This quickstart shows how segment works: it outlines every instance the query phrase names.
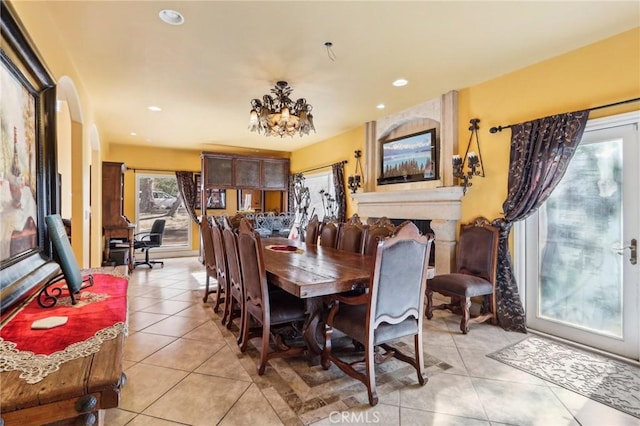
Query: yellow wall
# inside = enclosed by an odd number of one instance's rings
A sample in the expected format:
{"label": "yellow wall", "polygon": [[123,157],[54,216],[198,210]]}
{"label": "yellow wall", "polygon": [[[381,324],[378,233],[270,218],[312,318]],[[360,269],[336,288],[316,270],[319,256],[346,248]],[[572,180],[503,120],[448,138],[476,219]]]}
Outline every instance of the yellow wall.
{"label": "yellow wall", "polygon": [[[501,216],[503,202],[507,192],[509,153],[511,132],[507,130],[494,134],[488,133],[491,126],[515,124],[555,114],[585,109],[628,99],[640,97],[640,27],[630,31],[469,88],[459,91],[459,154],[463,155],[469,136],[468,126],[471,118],[480,118],[479,137],[486,178],[474,177],[462,204],[462,221],[468,221],[479,214],[491,218]],[[592,112],[590,118],[640,109],[640,103],[630,103],[623,107],[609,108]]]}
{"label": "yellow wall", "polygon": [[[365,128],[364,123],[362,126],[327,140],[301,149],[293,152],[291,156],[291,172],[294,173],[347,160],[349,162],[344,166],[345,176],[345,193],[350,194],[350,192],[346,186],[346,181],[348,176],[353,174],[355,169],[354,151],[364,149],[365,135]],[[351,197],[347,195],[347,212],[346,217],[350,217],[354,213],[356,213]]]}

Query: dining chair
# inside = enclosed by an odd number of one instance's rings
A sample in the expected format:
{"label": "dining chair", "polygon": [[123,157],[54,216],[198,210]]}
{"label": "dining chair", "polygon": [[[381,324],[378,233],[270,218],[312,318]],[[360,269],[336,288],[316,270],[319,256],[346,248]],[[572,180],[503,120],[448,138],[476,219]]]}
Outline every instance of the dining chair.
{"label": "dining chair", "polygon": [[[433,310],[446,309],[456,313],[462,313],[460,328],[463,334],[468,334],[470,323],[479,323],[490,320],[492,324],[497,324],[495,290],[499,233],[499,228],[492,226],[485,217],[477,217],[470,223],[461,225],[460,234],[456,248],[455,273],[437,275],[427,283],[427,309],[425,313],[428,319],[432,318]],[[481,315],[470,318],[471,297],[483,296]],[[450,302],[433,306],[433,291],[451,298]]]}
{"label": "dining chair", "polygon": [[373,224],[365,227],[362,240],[361,252],[365,255],[374,255],[380,240],[388,237],[393,234],[396,228],[388,219],[382,218]]}
{"label": "dining chair", "polygon": [[241,273],[237,242],[237,236],[228,222],[226,222],[222,232],[223,239],[227,261],[227,282],[229,290],[228,296],[229,302],[225,304],[225,308],[222,321],[228,329],[231,328],[234,318],[240,318],[239,333],[237,339],[238,345],[242,344],[243,338],[243,327],[242,322],[243,318],[242,314],[244,297],[244,286]]}
{"label": "dining chair", "polygon": [[321,224],[319,230],[319,245],[325,247],[336,248],[340,224],[333,221],[328,221]]}
{"label": "dining chair", "polygon": [[305,244],[315,245],[319,244],[318,243],[318,234],[320,223],[317,214],[314,214],[311,218],[307,224],[305,234]]}
{"label": "dining chair", "polygon": [[361,252],[362,244],[362,239],[364,231],[364,228],[361,222],[359,223],[359,218],[357,221],[352,218],[350,220],[340,225],[337,239],[336,248],[340,250],[348,251],[357,253]]}
{"label": "dining chair", "polygon": [[213,310],[217,313],[221,304],[224,303],[223,308],[223,314],[226,310],[226,304],[230,303],[228,282],[227,277],[227,262],[225,248],[223,241],[221,226],[216,220],[214,220],[211,227],[216,267],[216,273],[218,284],[218,290],[216,294],[216,298],[214,303]]}
{"label": "dining chair", "polygon": [[[218,292],[220,288],[217,281],[217,274],[214,249],[213,243],[212,228],[211,222],[213,219],[206,215],[202,215],[200,222],[200,229],[203,248],[203,257],[205,269],[206,279],[205,289],[203,298],[203,302],[207,302],[210,294]],[[211,289],[211,280],[215,280],[215,290]]]}
{"label": "dining chair", "polygon": [[[383,362],[393,357],[409,364],[415,368],[420,385],[425,385],[423,351],[422,328],[428,261],[433,240],[432,236],[423,236],[412,222],[407,221],[402,224],[394,235],[387,239],[379,241],[368,292],[353,296],[334,295],[327,298],[329,309],[325,325],[325,344],[321,357],[322,368],[328,369],[332,363],[348,375],[362,382],[367,388],[369,402],[372,406],[377,404],[378,400],[375,377],[375,363]],[[362,363],[353,364],[339,357],[332,349],[332,338],[334,330],[338,330],[353,339],[364,347],[364,369],[358,368]],[[414,336],[414,352],[413,357],[404,353],[396,346],[389,343],[408,336]],[[376,347],[384,349],[386,353],[381,355]]]}
{"label": "dining chair", "polygon": [[[298,346],[288,345],[285,339],[295,336],[306,318],[303,300],[283,291],[269,292],[263,254],[263,250],[259,234],[255,233],[250,223],[245,220],[241,220],[237,239],[241,270],[245,291],[243,306],[243,339],[240,350],[245,352],[250,337],[249,330],[249,325],[252,320],[261,325],[261,344],[259,348],[260,358],[257,370],[259,375],[263,375],[265,370],[267,361],[274,358],[298,356],[305,352],[306,346]],[[269,343],[272,339],[276,347],[275,351],[269,351]]]}

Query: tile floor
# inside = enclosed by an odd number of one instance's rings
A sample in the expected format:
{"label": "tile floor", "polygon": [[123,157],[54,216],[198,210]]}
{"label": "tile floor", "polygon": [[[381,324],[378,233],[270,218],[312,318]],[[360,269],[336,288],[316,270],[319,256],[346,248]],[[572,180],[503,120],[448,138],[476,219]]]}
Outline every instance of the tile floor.
{"label": "tile floor", "polygon": [[[168,425],[275,425],[303,424],[299,419],[280,418],[272,397],[263,393],[254,382],[255,367],[239,362],[237,346],[219,330],[215,322],[220,321],[209,305],[202,302],[204,279],[203,266],[194,258],[165,259],[165,268],[138,267],[131,275],[129,285],[129,333],[125,347],[125,370],[128,380],[122,392],[120,407],[106,411],[105,424],[109,426]],[[313,424],[448,425],[608,425],[640,425],[638,419],[509,367],[485,356],[527,336],[519,333],[510,333],[489,324],[473,325],[469,335],[459,333],[459,317],[438,310],[431,321],[425,320],[424,342],[427,352],[450,364],[453,368],[432,377],[425,386],[397,391],[381,397],[378,406],[363,405],[345,413],[336,413]]]}

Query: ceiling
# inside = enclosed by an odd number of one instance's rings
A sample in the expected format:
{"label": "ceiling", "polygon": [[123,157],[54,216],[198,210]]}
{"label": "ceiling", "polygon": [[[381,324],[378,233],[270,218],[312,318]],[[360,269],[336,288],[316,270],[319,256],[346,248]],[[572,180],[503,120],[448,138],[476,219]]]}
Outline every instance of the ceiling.
{"label": "ceiling", "polygon": [[[460,90],[639,26],[640,2],[584,1],[510,1],[421,1],[417,2],[381,1],[251,1],[33,1],[20,4],[20,10],[34,8],[48,15],[77,71],[77,75],[93,106],[95,119],[103,142],[182,148],[211,151],[240,147],[262,151],[291,151],[345,132],[368,122],[437,97],[451,90]],[[278,80],[287,80],[293,88],[292,99],[303,97],[312,105],[316,132],[308,136],[281,139],[259,135],[248,130],[250,100],[268,94]],[[166,24],[157,17],[161,9],[175,9],[184,15],[185,23],[179,27]],[[399,77],[409,80],[408,86],[397,88],[390,83]],[[161,113],[147,110],[150,105],[162,107]],[[328,52],[323,43],[333,42],[332,52]],[[382,110],[375,108],[381,102],[387,106]]]}

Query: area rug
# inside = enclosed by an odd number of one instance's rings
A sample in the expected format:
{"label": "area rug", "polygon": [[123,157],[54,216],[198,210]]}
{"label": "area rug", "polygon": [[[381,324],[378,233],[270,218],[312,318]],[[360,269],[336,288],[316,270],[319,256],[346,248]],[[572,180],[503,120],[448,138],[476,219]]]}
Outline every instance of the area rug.
{"label": "area rug", "polygon": [[[346,375],[333,364],[329,370],[325,370],[319,365],[310,366],[307,357],[297,357],[286,359],[273,359],[269,361],[264,375],[258,377],[255,366],[259,364],[259,353],[255,346],[259,344],[259,339],[252,339],[246,353],[238,353],[239,359],[245,369],[276,411],[285,425],[309,424],[327,418],[333,413],[350,409],[355,406],[368,406],[368,398],[366,388],[361,382]],[[415,369],[408,364],[392,358],[386,362],[376,365],[376,387],[381,403],[386,395],[403,388],[419,387]],[[363,353],[355,350],[350,338],[343,336],[332,339],[334,352],[339,352],[341,357],[353,361],[363,360]],[[453,367],[424,351],[425,375],[428,379]],[[234,324],[231,330],[225,329],[219,321],[214,322],[228,339],[230,345],[234,345],[237,329]],[[413,339],[405,340],[392,344],[410,355],[413,351]]]}
{"label": "area rug", "polygon": [[487,355],[489,357],[594,400],[636,417],[640,419],[640,368],[630,364],[548,339],[532,336],[498,351]]}

